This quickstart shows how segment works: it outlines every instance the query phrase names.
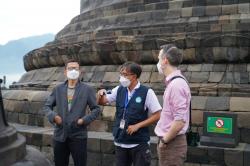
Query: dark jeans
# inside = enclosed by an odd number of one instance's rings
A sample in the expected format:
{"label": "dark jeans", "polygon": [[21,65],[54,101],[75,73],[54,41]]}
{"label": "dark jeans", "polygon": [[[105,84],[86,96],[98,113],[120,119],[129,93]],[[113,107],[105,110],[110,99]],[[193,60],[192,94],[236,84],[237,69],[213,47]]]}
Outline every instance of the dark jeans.
{"label": "dark jeans", "polygon": [[87,154],[87,139],[69,138],[67,138],[65,142],[61,142],[54,140],[54,156],[55,166],[68,166],[69,164],[69,155],[71,154],[74,161],[74,165],[77,166],[86,166]]}
{"label": "dark jeans", "polygon": [[145,144],[141,144],[133,148],[124,148],[117,146],[116,147],[115,155],[116,157],[116,166],[131,166],[133,162],[133,166],[150,166],[151,160],[151,154],[150,147],[148,143],[143,143]]}

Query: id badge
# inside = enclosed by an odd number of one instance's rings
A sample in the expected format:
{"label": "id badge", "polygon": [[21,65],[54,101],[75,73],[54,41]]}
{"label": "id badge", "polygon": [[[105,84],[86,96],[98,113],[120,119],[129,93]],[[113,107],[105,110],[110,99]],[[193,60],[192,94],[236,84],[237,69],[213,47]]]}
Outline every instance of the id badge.
{"label": "id badge", "polygon": [[124,129],[125,127],[125,120],[123,118],[120,122],[120,129]]}

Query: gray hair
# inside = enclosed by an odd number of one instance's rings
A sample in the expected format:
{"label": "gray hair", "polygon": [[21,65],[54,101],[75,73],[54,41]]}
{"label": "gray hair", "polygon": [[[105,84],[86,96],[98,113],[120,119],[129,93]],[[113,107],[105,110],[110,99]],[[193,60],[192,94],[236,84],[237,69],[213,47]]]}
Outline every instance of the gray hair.
{"label": "gray hair", "polygon": [[163,51],[162,52],[162,58],[164,58],[164,57],[168,59],[169,63],[173,66],[177,67],[181,64],[183,57],[183,56],[180,50],[173,44],[167,44],[169,45],[164,45],[160,47]]}

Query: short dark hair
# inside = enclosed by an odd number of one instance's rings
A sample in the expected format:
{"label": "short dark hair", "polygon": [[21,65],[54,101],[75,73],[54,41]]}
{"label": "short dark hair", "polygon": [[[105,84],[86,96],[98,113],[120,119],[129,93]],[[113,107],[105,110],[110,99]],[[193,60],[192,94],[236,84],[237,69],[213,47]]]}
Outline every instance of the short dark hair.
{"label": "short dark hair", "polygon": [[79,65],[80,67],[80,65],[79,61],[78,61],[74,59],[69,59],[65,61],[65,68],[67,68],[67,65],[70,63],[78,63]]}
{"label": "short dark hair", "polygon": [[167,44],[169,45],[164,45],[160,47],[163,51],[163,56],[166,57],[171,65],[174,66],[178,67],[181,63],[183,58],[183,56],[179,49],[173,44]]}
{"label": "short dark hair", "polygon": [[122,65],[120,69],[123,70],[121,69],[126,69],[127,70],[133,74],[135,74],[137,78],[139,78],[141,74],[142,70],[141,66],[138,64],[134,62],[129,61],[127,62],[126,62]]}

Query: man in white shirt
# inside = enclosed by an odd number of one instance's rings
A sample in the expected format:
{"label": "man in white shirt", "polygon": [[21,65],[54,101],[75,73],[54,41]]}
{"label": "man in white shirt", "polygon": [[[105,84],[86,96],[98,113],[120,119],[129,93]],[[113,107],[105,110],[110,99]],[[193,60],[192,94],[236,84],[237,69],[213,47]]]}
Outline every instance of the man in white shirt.
{"label": "man in white shirt", "polygon": [[139,79],[142,71],[141,66],[133,62],[127,62],[121,66],[120,75],[120,80],[121,86],[118,86],[113,89],[112,90],[111,94],[106,94],[106,90],[103,89],[98,91],[97,99],[99,104],[104,105],[108,103],[116,102],[116,111],[114,128],[113,129],[114,143],[116,147],[116,166],[131,166],[133,163],[133,166],[149,166],[151,161],[150,146],[149,148],[150,137],[149,130],[148,126],[158,121],[160,117],[160,112],[162,108],[153,90],[145,86],[140,84]]}

